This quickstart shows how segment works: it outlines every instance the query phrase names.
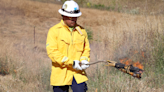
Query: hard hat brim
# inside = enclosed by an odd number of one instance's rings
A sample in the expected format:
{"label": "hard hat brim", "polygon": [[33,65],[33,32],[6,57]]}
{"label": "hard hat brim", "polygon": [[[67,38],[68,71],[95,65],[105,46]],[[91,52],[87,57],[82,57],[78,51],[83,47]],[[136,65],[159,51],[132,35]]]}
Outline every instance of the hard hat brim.
{"label": "hard hat brim", "polygon": [[59,9],[58,12],[62,15],[70,17],[78,17],[82,15],[82,13],[81,12],[74,14],[69,13],[65,12],[61,9]]}

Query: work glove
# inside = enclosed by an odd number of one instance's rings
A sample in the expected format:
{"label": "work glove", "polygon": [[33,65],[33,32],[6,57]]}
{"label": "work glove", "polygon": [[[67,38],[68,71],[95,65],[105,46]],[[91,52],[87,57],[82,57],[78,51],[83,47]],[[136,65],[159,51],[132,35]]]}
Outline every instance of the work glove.
{"label": "work glove", "polygon": [[84,70],[88,68],[89,66],[90,65],[86,65],[90,63],[86,60],[82,60],[81,62],[81,66],[82,70]]}
{"label": "work glove", "polygon": [[80,61],[76,60],[72,61],[75,62],[73,64],[73,68],[77,70],[82,70],[82,68],[80,66]]}

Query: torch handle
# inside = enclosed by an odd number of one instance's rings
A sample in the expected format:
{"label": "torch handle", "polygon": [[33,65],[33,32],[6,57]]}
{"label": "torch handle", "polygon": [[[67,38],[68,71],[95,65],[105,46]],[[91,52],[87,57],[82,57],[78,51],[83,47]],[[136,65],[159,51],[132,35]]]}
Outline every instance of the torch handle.
{"label": "torch handle", "polygon": [[[91,62],[88,64],[85,65],[92,65],[102,62],[108,62],[104,60],[102,60],[100,61]],[[80,65],[82,65],[81,62]]]}
{"label": "torch handle", "polygon": [[108,62],[104,60],[99,61],[93,62],[92,62],[86,65],[91,65],[96,64],[102,62]]}
{"label": "torch handle", "polygon": [[[93,65],[101,62],[108,63],[108,66],[115,66],[116,62],[115,61],[105,60],[101,60],[99,61],[91,62],[88,64],[85,65]],[[80,65],[82,65],[81,63]]]}

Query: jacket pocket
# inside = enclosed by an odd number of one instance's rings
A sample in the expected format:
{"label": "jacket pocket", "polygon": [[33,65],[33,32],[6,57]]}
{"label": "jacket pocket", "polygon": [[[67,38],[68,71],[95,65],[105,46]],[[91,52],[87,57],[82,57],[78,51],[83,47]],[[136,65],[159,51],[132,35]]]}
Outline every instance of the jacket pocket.
{"label": "jacket pocket", "polygon": [[84,47],[84,40],[79,40],[77,39],[75,43],[75,47],[77,51],[83,51]]}
{"label": "jacket pocket", "polygon": [[64,44],[68,44],[69,46],[70,43],[68,39],[66,38],[60,38],[60,41]]}
{"label": "jacket pocket", "polygon": [[[63,53],[66,53],[68,52],[68,48],[70,44],[70,43],[69,39],[65,38],[60,38],[60,40],[58,46],[59,51]],[[67,54],[65,54],[65,55],[66,55]]]}

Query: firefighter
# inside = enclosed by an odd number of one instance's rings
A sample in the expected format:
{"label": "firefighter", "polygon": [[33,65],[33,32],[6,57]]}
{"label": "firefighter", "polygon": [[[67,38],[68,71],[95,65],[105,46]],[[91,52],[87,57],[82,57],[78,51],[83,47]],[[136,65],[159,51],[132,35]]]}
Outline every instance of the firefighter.
{"label": "firefighter", "polygon": [[69,87],[70,85],[73,91],[74,92],[86,92],[88,88],[86,82],[88,79],[86,75],[85,69],[86,69],[90,66],[86,64],[88,64],[90,60],[90,48],[87,34],[84,28],[81,26],[77,24],[77,20],[82,14],[80,11],[78,4],[74,1],[72,0],[68,1],[65,1],[61,8],[57,11],[61,14],[62,18],[60,22],[49,29],[47,37],[46,46],[47,53],[52,62],[51,74],[50,79],[50,83],[53,87],[53,91],[56,92],[67,92],[69,91]]}

